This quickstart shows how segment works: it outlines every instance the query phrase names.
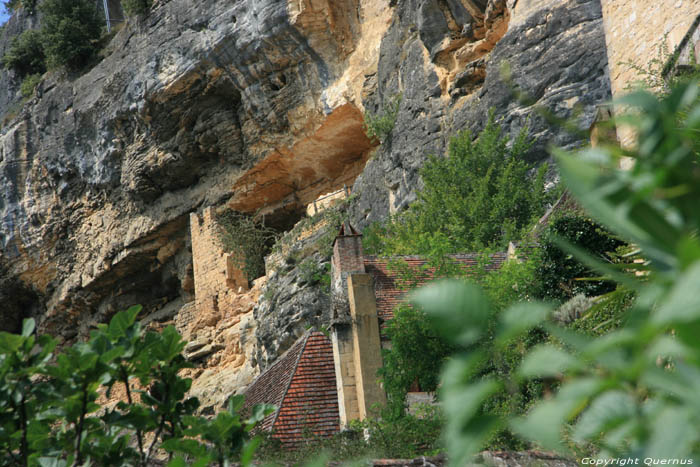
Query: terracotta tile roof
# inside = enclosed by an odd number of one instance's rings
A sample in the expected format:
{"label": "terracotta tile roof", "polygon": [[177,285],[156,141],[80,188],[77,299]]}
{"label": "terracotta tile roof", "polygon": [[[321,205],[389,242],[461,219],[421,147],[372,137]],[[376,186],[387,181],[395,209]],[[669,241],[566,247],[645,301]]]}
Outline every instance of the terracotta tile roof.
{"label": "terracotta tile roof", "polygon": [[279,408],[263,422],[261,429],[269,431],[287,447],[295,447],[309,434],[325,437],[335,434],[340,430],[338,399],[332,348],[329,338],[319,332],[308,332],[282,357],[272,366],[253,382],[246,392],[246,404],[244,408],[249,410],[254,404],[264,402],[275,404]]}
{"label": "terracotta tile roof", "polygon": [[[245,402],[242,410],[242,414],[249,414],[255,404],[266,403],[274,405],[278,408],[282,405],[283,400],[296,369],[298,362],[310,333],[306,333],[287,351],[249,385],[245,392]],[[277,410],[263,420],[258,429],[269,431],[272,427],[278,414]]]}
{"label": "terracotta tile roof", "polygon": [[[375,292],[377,311],[381,326],[393,317],[394,308],[405,300],[406,284],[402,284],[400,273],[388,266],[391,261],[404,260],[413,271],[420,272],[417,276],[414,285],[418,286],[423,285],[431,279],[434,269],[422,269],[426,264],[426,258],[419,256],[405,256],[385,257],[365,256],[365,270],[375,278]],[[461,264],[467,273],[471,269],[475,269],[479,262],[481,255],[477,254],[461,254],[450,256]],[[507,258],[507,253],[495,253],[489,256],[491,260],[486,266],[486,270],[494,270],[499,268]]]}

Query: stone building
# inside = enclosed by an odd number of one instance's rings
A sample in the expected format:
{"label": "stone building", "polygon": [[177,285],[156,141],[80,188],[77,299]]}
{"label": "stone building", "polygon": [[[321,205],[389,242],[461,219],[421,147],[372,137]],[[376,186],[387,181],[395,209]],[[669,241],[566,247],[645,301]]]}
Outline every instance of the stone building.
{"label": "stone building", "polygon": [[[391,345],[381,331],[385,324],[392,319],[395,307],[405,299],[406,289],[402,287],[401,274],[389,266],[392,260],[403,259],[409,267],[419,272],[416,281],[418,286],[431,279],[432,271],[425,268],[426,259],[418,256],[407,256],[386,258],[364,255],[361,234],[346,222],[341,228],[334,242],[331,277],[333,288],[333,322],[328,336],[320,332],[307,332],[281,357],[246,389],[246,409],[261,401],[275,405],[279,408],[262,423],[262,429],[270,431],[287,446],[293,446],[302,439],[303,432],[307,431],[319,436],[328,436],[347,426],[351,420],[364,420],[369,414],[372,406],[386,402],[386,395],[378,380],[377,371],[382,367],[382,349]],[[479,258],[476,254],[453,255],[453,259],[463,266],[466,272],[477,267]],[[508,257],[508,252],[492,254],[486,268],[490,270],[498,269]]]}

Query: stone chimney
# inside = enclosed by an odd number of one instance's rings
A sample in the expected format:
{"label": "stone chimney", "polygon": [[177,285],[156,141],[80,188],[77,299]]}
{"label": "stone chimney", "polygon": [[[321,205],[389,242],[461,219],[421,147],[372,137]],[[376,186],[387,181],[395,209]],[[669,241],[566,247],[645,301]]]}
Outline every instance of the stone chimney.
{"label": "stone chimney", "polygon": [[346,221],[341,227],[334,241],[333,249],[332,268],[333,289],[337,293],[339,288],[345,290],[347,279],[347,275],[353,273],[365,273],[364,260],[364,255],[362,245],[362,235]]}
{"label": "stone chimney", "polygon": [[377,371],[382,365],[380,334],[376,307],[373,277],[365,272],[361,234],[347,222],[342,225],[334,243],[332,265],[333,314],[332,339],[341,426],[345,428],[350,420],[366,418],[372,405],[385,403],[386,399],[383,390],[377,381]]}

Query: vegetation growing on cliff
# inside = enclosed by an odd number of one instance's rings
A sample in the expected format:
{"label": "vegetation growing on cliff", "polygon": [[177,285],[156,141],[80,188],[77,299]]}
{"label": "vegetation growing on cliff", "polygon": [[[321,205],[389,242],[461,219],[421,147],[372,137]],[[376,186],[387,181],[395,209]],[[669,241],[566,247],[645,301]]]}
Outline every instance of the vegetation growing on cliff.
{"label": "vegetation growing on cliff", "polygon": [[384,143],[391,133],[395,125],[397,119],[402,98],[400,93],[391,98],[387,105],[381,111],[376,114],[366,111],[364,117],[364,126],[366,135],[371,140],[380,143]]}
{"label": "vegetation growing on cliff", "polygon": [[22,78],[31,74],[40,74],[46,71],[46,59],[43,46],[42,35],[38,30],[28,30],[13,39],[9,49],[2,58],[2,63],[5,68],[14,70]]}
{"label": "vegetation growing on cliff", "polygon": [[524,161],[531,144],[525,128],[513,141],[503,133],[492,114],[485,128],[475,140],[469,131],[461,132],[451,140],[448,157],[431,156],[421,171],[421,177],[426,187],[418,193],[418,200],[407,209],[382,224],[376,224],[365,232],[365,250],[371,253],[386,255],[417,254],[428,255],[437,250],[443,253],[472,252],[490,248],[505,248],[509,242],[519,240],[535,219],[543,214],[548,200],[544,187],[544,178],[547,168],[544,164],[538,169]]}
{"label": "vegetation growing on cliff", "polygon": [[4,0],[4,6],[7,11],[12,11],[17,9],[21,7],[28,11],[30,14],[34,14],[37,4],[37,0]]}
{"label": "vegetation growing on cliff", "polygon": [[[99,13],[94,2],[90,0],[45,0],[39,6],[42,13],[40,30],[26,30],[13,40],[10,49],[2,58],[3,67],[14,70],[23,78],[44,73],[47,68],[55,68],[64,66],[72,70],[79,70],[94,58],[99,47],[99,40],[102,35],[104,22]],[[30,3],[33,9],[35,3],[25,1],[21,3],[26,9]]]}
{"label": "vegetation growing on cliff", "polygon": [[151,0],[121,0],[122,7],[125,13],[130,16],[142,14],[147,13],[150,9],[152,5],[153,1]]}
{"label": "vegetation growing on cliff", "polygon": [[264,220],[257,220],[252,216],[232,211],[227,211],[217,217],[219,239],[225,250],[233,254],[238,267],[243,271],[249,281],[265,275],[265,255],[270,252],[271,245],[276,237],[276,231],[264,225]]}
{"label": "vegetation growing on cliff", "polygon": [[39,7],[43,15],[41,32],[44,49],[47,59],[48,68],[63,66],[73,69],[79,69],[88,63],[95,55],[97,48],[97,42],[101,36],[104,21],[100,17],[94,1],[88,0],[44,0]]}

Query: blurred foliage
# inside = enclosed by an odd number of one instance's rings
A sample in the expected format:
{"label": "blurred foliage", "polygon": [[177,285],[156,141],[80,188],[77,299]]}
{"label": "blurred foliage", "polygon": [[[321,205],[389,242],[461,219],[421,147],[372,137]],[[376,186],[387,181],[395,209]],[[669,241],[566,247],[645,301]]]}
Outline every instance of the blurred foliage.
{"label": "blurred foliage", "polygon": [[[697,82],[677,86],[662,100],[646,93],[634,93],[620,102],[637,110],[635,114],[616,119],[636,127],[638,138],[638,150],[625,150],[613,145],[584,150],[577,156],[559,152],[557,157],[562,178],[568,189],[597,221],[628,242],[638,246],[646,262],[638,275],[632,264],[612,265],[563,240],[560,244],[594,270],[630,290],[619,296],[624,307],[630,306],[626,319],[605,335],[595,338],[546,321],[552,312],[550,305],[533,302],[517,303],[498,315],[492,347],[473,347],[487,333],[496,311],[478,286],[453,281],[439,283],[421,290],[414,297],[415,303],[424,309],[448,341],[460,349],[444,369],[442,395],[448,419],[446,437],[451,465],[463,465],[480,449],[492,434],[505,427],[541,447],[566,453],[580,446],[595,450],[600,458],[695,459],[700,453],[700,412],[696,397],[700,390],[700,299],[695,289],[700,280],[700,212],[696,207],[700,194],[700,111]],[[539,327],[546,329],[560,344],[541,344],[527,352],[516,374],[518,381],[540,381],[552,383],[553,393],[536,404],[525,416],[486,414],[483,406],[494,394],[512,387],[511,379],[491,375],[475,380],[471,377],[481,364],[494,358],[514,340]],[[618,169],[621,157],[634,157],[632,170]],[[631,306],[626,303],[628,293],[637,294]]]}
{"label": "blurred foliage", "polygon": [[591,269],[581,262],[573,255],[560,247],[558,242],[562,239],[583,249],[596,258],[609,263],[614,263],[617,259],[613,253],[619,248],[625,245],[623,241],[617,238],[606,229],[588,217],[576,214],[565,213],[552,221],[540,239],[541,263],[535,272],[542,288],[540,295],[544,298],[561,301],[565,301],[580,293],[589,296],[597,296],[614,290],[616,286],[615,282],[599,280],[589,280],[596,275]]}
{"label": "blurred foliage", "polygon": [[[242,397],[232,399],[228,410],[211,420],[192,415],[199,405],[197,398],[185,398],[192,380],[179,377],[180,370],[191,367],[181,354],[185,344],[173,326],[169,326],[160,333],[143,331],[136,318],[142,307],[134,307],[115,315],[109,324],[100,324],[91,334],[89,341],[75,344],[56,353],[57,340],[49,336],[36,336],[34,319],[25,319],[21,334],[0,333],[0,461],[0,465],[45,466],[98,465],[102,466],[151,465],[158,450],[163,449],[171,453],[183,453],[203,466],[213,462],[221,467],[238,458],[247,466],[255,445],[249,441],[248,432],[272,409],[267,406],[256,406],[250,419],[242,420],[238,412],[242,404]],[[115,387],[123,392],[116,403],[101,405],[100,396],[109,399]],[[184,459],[171,456],[171,466],[184,465]]]}

